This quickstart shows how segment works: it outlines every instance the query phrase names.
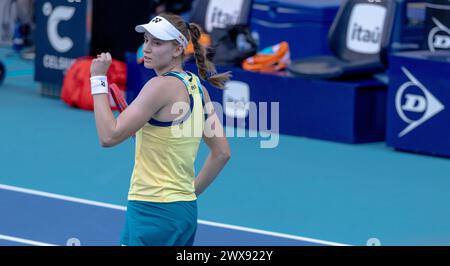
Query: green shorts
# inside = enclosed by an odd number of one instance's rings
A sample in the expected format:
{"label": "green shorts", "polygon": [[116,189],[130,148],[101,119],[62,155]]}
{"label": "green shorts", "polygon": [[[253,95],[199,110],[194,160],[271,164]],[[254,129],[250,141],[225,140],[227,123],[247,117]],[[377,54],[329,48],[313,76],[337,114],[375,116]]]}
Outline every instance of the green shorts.
{"label": "green shorts", "polygon": [[197,227],[197,201],[183,201],[167,203],[163,203],[140,201],[128,201],[125,225],[122,234],[121,241],[121,245],[130,246],[192,246],[193,244]]}

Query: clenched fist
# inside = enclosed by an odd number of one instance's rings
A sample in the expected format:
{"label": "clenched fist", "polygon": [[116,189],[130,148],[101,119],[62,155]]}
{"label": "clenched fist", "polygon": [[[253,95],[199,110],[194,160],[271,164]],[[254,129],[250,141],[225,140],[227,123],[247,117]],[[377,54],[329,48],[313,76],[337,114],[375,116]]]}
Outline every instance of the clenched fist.
{"label": "clenched fist", "polygon": [[98,57],[92,61],[91,66],[90,73],[91,71],[91,77],[96,76],[106,76],[108,69],[112,62],[112,58],[110,53],[108,52],[106,53],[102,53],[96,56]]}

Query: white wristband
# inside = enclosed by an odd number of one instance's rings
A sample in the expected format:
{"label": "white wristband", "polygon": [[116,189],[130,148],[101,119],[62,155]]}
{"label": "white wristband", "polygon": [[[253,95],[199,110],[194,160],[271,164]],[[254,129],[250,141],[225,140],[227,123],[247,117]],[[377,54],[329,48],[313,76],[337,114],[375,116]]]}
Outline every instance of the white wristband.
{"label": "white wristband", "polygon": [[108,86],[107,77],[105,76],[94,76],[90,78],[91,86],[91,93],[92,95],[101,94],[108,94]]}

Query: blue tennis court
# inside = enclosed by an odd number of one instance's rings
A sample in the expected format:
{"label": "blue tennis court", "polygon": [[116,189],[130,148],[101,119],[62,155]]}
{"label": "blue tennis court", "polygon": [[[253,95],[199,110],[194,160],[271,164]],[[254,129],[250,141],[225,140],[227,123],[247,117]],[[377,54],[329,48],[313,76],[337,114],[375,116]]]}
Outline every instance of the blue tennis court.
{"label": "blue tennis court", "polygon": [[[126,208],[122,206],[87,200],[3,185],[0,188],[0,197],[4,200],[15,204],[2,204],[0,211],[3,218],[0,223],[2,231],[12,235],[0,235],[0,245],[14,245],[18,244],[29,245],[43,245],[47,246],[58,245],[86,245],[90,246],[97,245],[109,246],[118,244],[120,234],[124,221],[124,213]],[[259,230],[204,221],[200,220],[196,241],[196,245],[286,245],[291,246],[314,245],[340,245],[336,243],[317,240]]]}
{"label": "blue tennis court", "polygon": [[[352,145],[281,135],[276,149],[259,149],[261,138],[230,138],[232,159],[215,183],[199,199],[199,225],[195,245],[365,245],[375,239],[382,245],[450,245],[450,164],[448,159],[393,151],[382,142]],[[39,86],[33,79],[34,70],[32,62],[23,60],[6,49],[0,49],[0,55],[8,70],[6,79],[0,89],[1,108],[0,153],[0,245],[117,245],[124,219],[124,210],[133,163],[134,141],[130,139],[111,149],[101,148],[98,142],[93,113],[68,107],[60,100],[40,96]],[[200,168],[208,153],[206,145],[201,144],[195,169]]]}

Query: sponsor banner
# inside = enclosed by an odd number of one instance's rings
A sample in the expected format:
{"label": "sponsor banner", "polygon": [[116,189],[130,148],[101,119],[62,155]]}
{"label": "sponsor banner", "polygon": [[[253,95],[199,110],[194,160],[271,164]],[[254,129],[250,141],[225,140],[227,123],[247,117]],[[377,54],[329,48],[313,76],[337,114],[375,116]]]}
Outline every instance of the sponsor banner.
{"label": "sponsor banner", "polygon": [[355,6],[350,16],[347,32],[347,36],[346,40],[348,49],[354,52],[368,54],[378,54],[381,48],[382,32],[384,28],[384,23],[387,11],[385,7],[377,5],[363,3],[355,5]]}
{"label": "sponsor banner", "polygon": [[205,23],[205,27],[207,32],[211,32],[215,28],[224,28],[229,25],[233,25],[237,24],[240,20],[240,16],[241,12],[244,2],[244,0],[229,0],[225,1],[221,0],[210,0],[207,7]]}
{"label": "sponsor banner", "polygon": [[36,37],[35,79],[37,81],[47,83],[62,84],[63,78],[67,70],[73,63],[76,58],[87,55],[89,51],[88,13],[88,9],[90,5],[89,0],[68,0],[64,1],[58,0],[37,0],[35,13],[37,26]]}
{"label": "sponsor banner", "polygon": [[446,156],[450,156],[450,140],[448,136],[450,131],[450,111],[450,88],[448,84],[448,77],[450,73],[450,52],[435,52],[419,51],[401,53],[391,56],[389,73],[390,79],[388,98],[387,143],[391,146],[401,149]]}
{"label": "sponsor banner", "polygon": [[443,50],[450,50],[450,1],[434,1],[434,3],[426,3],[426,26],[427,24],[426,33],[426,45],[429,50],[433,52]]}

